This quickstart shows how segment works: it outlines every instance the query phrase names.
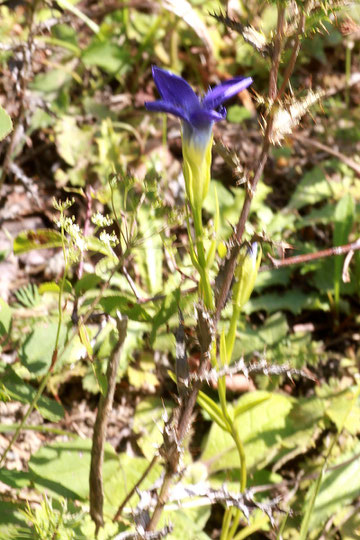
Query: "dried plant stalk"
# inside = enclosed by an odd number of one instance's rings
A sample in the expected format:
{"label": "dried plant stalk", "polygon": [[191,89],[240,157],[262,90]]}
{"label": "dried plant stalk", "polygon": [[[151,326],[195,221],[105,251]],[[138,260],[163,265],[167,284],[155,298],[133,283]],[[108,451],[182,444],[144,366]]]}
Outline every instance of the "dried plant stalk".
{"label": "dried plant stalk", "polygon": [[118,331],[118,341],[109,359],[106,376],[107,380],[107,390],[105,394],[101,394],[93,434],[93,441],[91,455],[90,478],[90,514],[96,526],[96,535],[104,523],[103,514],[103,506],[104,500],[102,470],[104,454],[104,450],[108,420],[108,416],[113,404],[113,400],[116,382],[116,378],[123,345],[127,331],[127,317],[123,317],[118,313],[116,322]]}

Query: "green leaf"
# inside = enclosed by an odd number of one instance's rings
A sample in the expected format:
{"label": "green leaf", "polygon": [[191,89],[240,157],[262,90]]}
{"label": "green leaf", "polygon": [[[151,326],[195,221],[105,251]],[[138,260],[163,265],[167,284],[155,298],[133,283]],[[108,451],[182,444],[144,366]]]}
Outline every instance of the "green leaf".
{"label": "green leaf", "polygon": [[210,417],[219,427],[225,431],[227,431],[226,423],[225,422],[221,409],[208,395],[201,391],[199,391],[197,401],[200,406]]}
{"label": "green leaf", "polygon": [[4,300],[0,298],[0,337],[9,334],[11,326],[12,314],[12,310]]}
{"label": "green leaf", "polygon": [[[79,438],[69,442],[58,442],[44,446],[31,456],[28,469],[37,476],[37,488],[39,484],[39,476],[45,488],[47,481],[54,491],[64,489],[71,489],[73,493],[72,498],[86,500],[89,496],[89,478],[92,441],[88,439],[83,440]],[[104,511],[109,514],[114,515],[120,503],[135,484],[147,467],[149,463],[146,459],[129,456],[125,454],[118,456],[110,444],[106,442],[105,447],[103,470],[104,496]],[[159,475],[160,468],[155,466],[142,484],[142,490],[150,487]],[[139,496],[135,495],[129,502],[130,506],[137,502]]]}
{"label": "green leaf", "polygon": [[255,394],[251,394],[248,399],[243,402],[241,399],[234,409],[234,417],[236,418],[241,415],[268,400],[272,396],[269,394],[259,395]]}
{"label": "green leaf", "polygon": [[4,109],[0,106],[0,141],[2,140],[12,131],[13,127],[12,121],[10,117]]}
{"label": "green leaf", "polygon": [[86,66],[96,66],[111,74],[122,74],[127,67],[129,59],[128,51],[126,47],[118,45],[107,40],[108,41],[96,41],[89,45],[84,51],[82,55],[82,60]]}
{"label": "green leaf", "polygon": [[99,34],[100,32],[100,27],[86,15],[77,7],[71,2],[68,0],[58,0],[58,4],[64,9],[68,11],[76,16],[86,24],[95,34]]}
{"label": "green leaf", "polygon": [[158,311],[152,319],[152,330],[150,336],[150,342],[153,344],[160,326],[169,322],[170,318],[178,311],[180,300],[180,288],[167,295],[160,305]]}
{"label": "green leaf", "polygon": [[34,79],[28,86],[33,90],[38,91],[46,94],[59,93],[62,87],[67,83],[71,81],[71,74],[64,68],[60,69],[56,69],[37,74]]}
{"label": "green leaf", "polygon": [[62,238],[61,234],[57,231],[49,229],[37,229],[36,231],[32,230],[26,231],[21,233],[15,238],[13,248],[15,255],[19,255],[26,252],[37,249],[44,249],[60,247],[62,246]]}
{"label": "green leaf", "polygon": [[87,126],[78,127],[76,121],[75,117],[63,115],[57,123],[55,127],[56,137],[56,144],[59,154],[67,164],[78,169],[80,169],[82,163],[84,163],[84,158],[90,152],[93,133],[91,128]]}
{"label": "green leaf", "polygon": [[163,226],[160,220],[155,217],[153,210],[146,207],[141,207],[138,211],[138,222],[142,237],[140,247],[133,252],[135,256],[143,282],[145,283],[149,293],[152,295],[162,292],[163,284],[162,274],[163,258],[163,244],[160,232]]}
{"label": "green leaf", "polygon": [[95,289],[98,284],[102,281],[100,277],[95,274],[86,274],[82,276],[82,278],[78,280],[74,286],[74,291],[75,289],[76,296],[80,296],[84,294],[86,292],[91,289]]}
{"label": "green leaf", "polygon": [[303,309],[310,309],[316,302],[318,298],[318,294],[314,293],[313,295],[304,293],[300,290],[294,288],[283,293],[285,294],[273,293],[263,294],[256,298],[251,298],[245,307],[244,312],[248,314],[261,310],[264,310],[269,313],[287,310],[294,314],[300,314]]}
{"label": "green leaf", "polygon": [[[352,228],[354,218],[355,206],[353,197],[348,193],[339,201],[336,207],[335,212],[334,243],[335,246],[339,246],[348,242],[348,238]],[[340,286],[342,279],[342,271],[344,256],[334,256],[334,289],[335,303],[338,307],[340,296]]]}
{"label": "green leaf", "polygon": [[[284,462],[298,454],[302,453],[313,444],[313,439],[318,431],[317,424],[324,416],[324,406],[322,400],[317,398],[309,400],[295,400],[284,395],[259,391],[243,395],[239,400],[234,410],[229,404],[229,414],[236,413],[235,426],[244,445],[248,470],[252,473],[263,468],[268,464],[280,459],[279,463]],[[239,467],[239,458],[234,442],[230,435],[213,423],[207,438],[201,459],[208,463],[212,472],[231,469]]]}
{"label": "green leaf", "polygon": [[[29,371],[33,376],[40,376],[45,374],[48,370],[51,364],[58,328],[58,322],[51,322],[49,323],[38,323],[30,334],[28,334],[22,344],[19,352],[19,356],[22,363]],[[67,331],[67,329],[63,324],[60,331],[59,347],[62,347],[65,342]]]}
{"label": "green leaf", "polygon": [[[57,293],[57,295],[60,291],[60,286],[58,283],[52,282],[45,282],[41,284],[40,283],[38,290],[39,294],[50,293]],[[72,284],[67,280],[65,280],[63,288],[64,293],[72,293]]]}
{"label": "green leaf", "polygon": [[227,119],[229,122],[236,123],[242,123],[243,121],[248,119],[252,117],[252,114],[250,110],[245,107],[239,106],[240,105],[235,105],[228,108]]}
{"label": "green leaf", "polygon": [[297,185],[295,191],[292,196],[289,203],[289,208],[294,209],[299,209],[307,205],[312,205],[320,201],[329,199],[333,194],[330,184],[326,178],[324,170],[320,167],[316,167],[305,174],[301,180]]}
{"label": "green leaf", "polygon": [[238,338],[235,343],[233,358],[238,358],[245,354],[255,351],[260,351],[264,349],[264,347],[271,347],[275,345],[286,337],[288,333],[288,325],[285,315],[278,311],[266,319],[262,326],[255,330],[251,327],[248,327],[244,330],[240,329],[236,332]]}
{"label": "green leaf", "polygon": [[204,506],[206,507],[190,508],[186,509],[178,508],[176,510],[168,511],[165,510],[159,523],[159,527],[166,526],[169,522],[173,524],[173,529],[170,535],[168,536],[169,540],[182,540],[186,539],[197,540],[210,540],[210,538],[203,530],[210,516],[210,506]]}
{"label": "green leaf", "polygon": [[149,322],[153,319],[144,308],[135,301],[129,297],[121,294],[116,295],[103,297],[100,301],[100,305],[101,305],[105,312],[113,316],[116,316],[116,312],[119,311],[123,314],[127,316],[132,320],[142,322]]}
{"label": "green leaf", "polygon": [[290,278],[292,272],[291,268],[284,267],[282,268],[272,269],[260,272],[258,274],[255,286],[255,292],[274,285],[279,285],[285,287],[289,284]]}
{"label": "green leaf", "polygon": [[[21,378],[9,367],[8,367],[2,377],[2,382],[11,398],[25,404],[29,404],[35,398],[36,390]],[[57,422],[64,417],[64,410],[62,406],[54,400],[42,395],[38,401],[37,408],[43,417],[52,422]]]}
{"label": "green leaf", "polygon": [[[325,473],[322,480],[309,521],[309,530],[312,530],[319,525],[325,523],[330,516],[335,516],[348,504],[358,497],[360,492],[360,464],[358,456],[360,449],[360,442],[349,452],[345,453],[341,452],[339,458],[335,461],[336,468]],[[306,500],[304,513],[310,503],[316,486],[314,485],[309,491]]]}
{"label": "green leaf", "polygon": [[[31,456],[29,464],[29,470],[41,477],[65,488],[70,488],[79,499],[87,499],[89,492],[89,477],[92,440],[75,439],[69,442],[59,442],[41,447],[37,452]],[[117,465],[118,461],[117,455],[111,445],[107,443],[105,447],[104,464],[104,481],[108,475],[108,470],[114,471],[112,464]]]}
{"label": "green leaf", "polygon": [[342,393],[332,398],[330,403],[326,410],[326,414],[335,425],[340,432],[344,428],[352,434],[357,435],[360,431],[360,408],[356,401],[353,391],[350,390],[345,393]]}

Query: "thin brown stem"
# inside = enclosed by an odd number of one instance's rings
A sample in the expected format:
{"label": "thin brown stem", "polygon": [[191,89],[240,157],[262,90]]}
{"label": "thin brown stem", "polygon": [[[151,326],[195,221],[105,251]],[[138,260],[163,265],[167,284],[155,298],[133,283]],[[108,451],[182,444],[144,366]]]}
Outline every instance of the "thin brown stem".
{"label": "thin brown stem", "polygon": [[177,474],[181,455],[180,449],[184,439],[190,428],[194,408],[202,382],[196,381],[194,384],[192,389],[184,406],[180,408],[180,415],[176,432],[176,439],[175,443],[172,447],[169,453],[165,448],[164,456],[166,456],[166,470],[155,509],[147,528],[147,531],[155,531],[165,505],[169,497],[170,489],[174,481],[174,476]]}
{"label": "thin brown stem", "polygon": [[259,181],[263,173],[268,157],[269,151],[271,144],[271,137],[273,126],[273,117],[274,113],[273,104],[277,95],[277,83],[281,54],[284,39],[285,19],[285,7],[279,4],[278,11],[277,32],[275,37],[272,63],[269,76],[269,89],[268,93],[270,104],[270,109],[268,113],[262,149],[259,157],[258,164],[252,179],[248,181],[243,207],[236,228],[234,238],[235,241],[230,256],[222,270],[223,274],[220,289],[217,298],[215,318],[215,324],[219,321],[222,310],[226,302],[237,263],[237,258],[240,250],[240,246],[249,214],[252,201],[255,192]]}
{"label": "thin brown stem", "polygon": [[322,258],[339,255],[343,255],[351,251],[355,251],[360,250],[360,239],[356,240],[358,241],[344,245],[332,247],[327,249],[312,253],[309,253],[291,257],[284,259],[276,259],[269,257],[271,261],[272,265],[262,267],[259,271],[264,271],[273,268],[278,268],[288,266],[295,264],[299,264],[304,263]]}
{"label": "thin brown stem", "polygon": [[121,503],[112,521],[116,521],[120,519],[123,510],[125,506],[136,492],[139,487],[144,480],[148,475],[156,463],[158,459],[158,454],[155,454],[149,464],[140,478],[133,487],[128,493]]}
{"label": "thin brown stem", "polygon": [[298,54],[299,54],[301,43],[301,37],[304,33],[305,29],[306,16],[307,4],[301,12],[298,26],[290,59],[286,67],[282,84],[278,92],[276,100],[279,101],[283,95],[292,73],[294,69]]}
{"label": "thin brown stem", "polygon": [[329,146],[312,139],[304,136],[297,133],[293,133],[290,137],[307,146],[310,146],[319,150],[326,152],[326,153],[335,157],[344,163],[349,167],[354,170],[354,171],[360,178],[360,164],[356,162],[350,158],[340,152]]}
{"label": "thin brown stem", "polygon": [[96,526],[96,536],[100,527],[104,525],[103,514],[103,506],[104,498],[103,489],[102,470],[107,426],[109,413],[112,407],[116,383],[116,377],[123,344],[125,340],[127,329],[127,319],[118,315],[117,319],[118,341],[109,359],[106,376],[107,380],[107,390],[100,397],[93,435],[93,441],[91,453],[90,478],[89,477],[90,491],[90,514]]}

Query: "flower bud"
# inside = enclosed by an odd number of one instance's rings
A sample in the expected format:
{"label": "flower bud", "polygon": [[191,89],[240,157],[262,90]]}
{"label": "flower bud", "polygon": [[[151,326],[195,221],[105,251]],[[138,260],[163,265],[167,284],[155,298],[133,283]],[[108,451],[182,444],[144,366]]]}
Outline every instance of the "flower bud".
{"label": "flower bud", "polygon": [[261,259],[262,249],[255,241],[251,246],[246,248],[242,254],[240,254],[238,265],[235,271],[235,282],[233,294],[233,302],[240,311],[249,299],[253,290],[255,283]]}

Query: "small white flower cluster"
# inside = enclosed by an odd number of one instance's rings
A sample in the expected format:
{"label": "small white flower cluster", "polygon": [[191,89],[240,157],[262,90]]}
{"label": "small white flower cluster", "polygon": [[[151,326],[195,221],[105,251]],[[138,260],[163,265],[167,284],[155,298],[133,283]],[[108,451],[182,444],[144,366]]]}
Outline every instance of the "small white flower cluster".
{"label": "small white flower cluster", "polygon": [[102,213],[98,212],[96,214],[92,216],[91,220],[94,225],[100,228],[106,227],[110,226],[113,222],[113,220],[110,216],[101,214]]}
{"label": "small white flower cluster", "polygon": [[114,231],[110,234],[104,231],[102,231],[100,235],[100,238],[101,242],[111,248],[116,246],[119,242],[119,240],[116,235]]}
{"label": "small white flower cluster", "polygon": [[80,253],[84,253],[86,250],[86,241],[80,228],[75,222],[75,216],[69,217],[61,215],[59,219],[55,221],[56,225],[61,229],[62,227],[69,236],[66,245],[68,253],[67,254],[69,259],[73,262],[78,262]]}

